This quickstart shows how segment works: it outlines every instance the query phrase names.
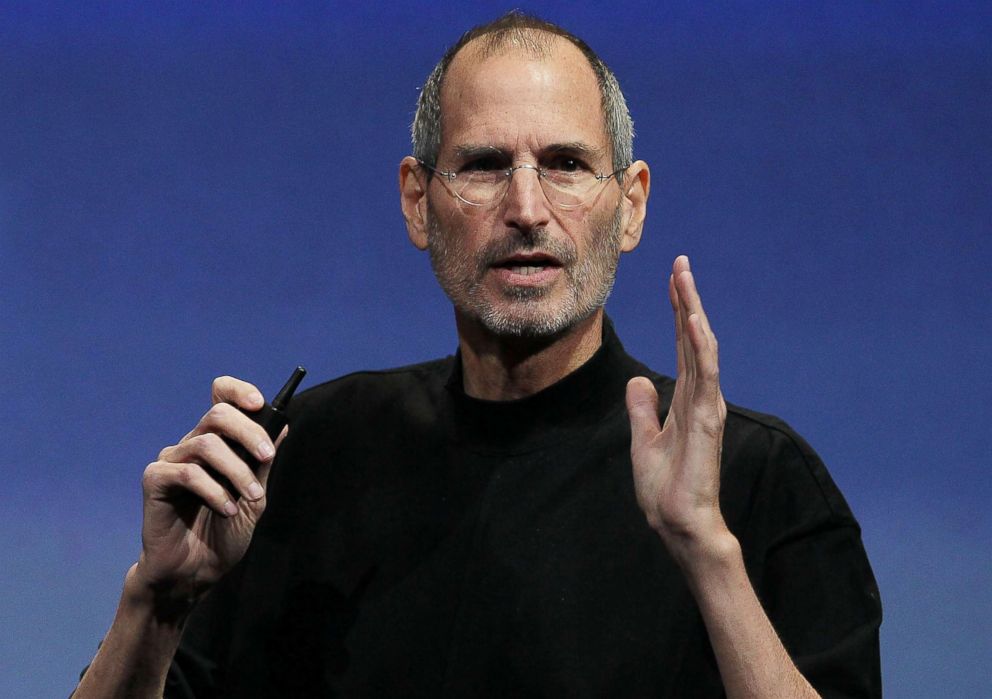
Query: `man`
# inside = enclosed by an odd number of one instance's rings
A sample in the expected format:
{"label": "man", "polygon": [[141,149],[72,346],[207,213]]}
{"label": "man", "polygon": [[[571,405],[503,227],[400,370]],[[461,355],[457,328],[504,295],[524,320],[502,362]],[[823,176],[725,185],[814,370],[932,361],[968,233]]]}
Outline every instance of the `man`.
{"label": "man", "polygon": [[[400,164],[401,201],[410,240],[429,254],[436,276],[453,303],[459,338],[458,356],[388,372],[360,373],[317,387],[297,398],[271,483],[268,478],[276,445],[240,411],[258,410],[263,400],[252,385],[227,377],[214,381],[214,406],[179,444],[165,448],[146,472],[142,555],[128,573],[116,618],[76,696],[155,696],[166,687],[173,696],[781,696],[880,696],[877,637],[881,609],[855,521],[816,455],[781,422],[724,404],[718,381],[717,348],[686,257],[677,258],[667,285],[675,320],[678,379],[660,377],[625,354],[602,310],[621,254],[637,247],[651,184],[647,164],[631,159],[631,123],[615,78],[584,43],[550,24],[514,13],[469,33],[443,58],[423,89],[414,126],[414,153]],[[219,436],[241,443],[263,463],[256,477]],[[228,493],[211,474],[225,475],[238,491]]]}

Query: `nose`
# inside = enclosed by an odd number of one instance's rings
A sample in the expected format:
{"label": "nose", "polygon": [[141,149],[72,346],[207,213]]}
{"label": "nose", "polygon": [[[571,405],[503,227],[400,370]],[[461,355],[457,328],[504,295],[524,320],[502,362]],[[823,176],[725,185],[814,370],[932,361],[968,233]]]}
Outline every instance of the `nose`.
{"label": "nose", "polygon": [[544,193],[541,183],[538,169],[534,165],[524,164],[513,168],[503,204],[503,218],[505,226],[517,229],[527,235],[533,230],[546,226],[550,221],[551,214],[550,209],[551,205]]}

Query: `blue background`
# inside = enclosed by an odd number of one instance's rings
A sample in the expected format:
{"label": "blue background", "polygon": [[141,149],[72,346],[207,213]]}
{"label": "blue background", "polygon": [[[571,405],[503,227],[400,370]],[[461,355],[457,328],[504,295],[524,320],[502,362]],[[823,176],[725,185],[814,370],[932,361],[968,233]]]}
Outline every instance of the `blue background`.
{"label": "blue background", "polygon": [[[227,372],[253,380],[270,396],[298,361],[311,369],[305,386],[351,370],[404,364],[454,351],[451,309],[433,281],[426,257],[408,245],[398,205],[395,167],[408,150],[407,130],[419,86],[439,54],[465,29],[509,9],[501,3],[456,4],[0,2],[0,470],[0,692],[5,696],[65,696],[111,621],[124,572],[139,552],[140,473],[161,447],[184,435],[208,404],[211,377]],[[628,93],[638,132],[635,152],[654,167],[645,241],[623,263],[609,309],[630,351],[667,374],[675,370],[664,282],[674,255],[689,253],[720,343],[727,399],[784,417],[820,451],[859,518],[883,596],[882,653],[888,697],[992,696],[992,575],[989,458],[990,223],[992,219],[992,12],[988,3],[559,3],[526,6],[584,36],[614,69]]]}

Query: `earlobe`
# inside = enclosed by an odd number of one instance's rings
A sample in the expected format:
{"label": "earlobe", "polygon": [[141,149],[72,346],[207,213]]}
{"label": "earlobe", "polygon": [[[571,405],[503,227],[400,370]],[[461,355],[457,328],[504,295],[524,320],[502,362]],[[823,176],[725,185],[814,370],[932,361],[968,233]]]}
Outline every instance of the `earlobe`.
{"label": "earlobe", "polygon": [[401,162],[399,172],[399,183],[401,199],[401,207],[406,224],[409,239],[417,249],[423,250],[427,249],[426,216],[426,189],[422,177],[422,173],[417,162],[413,157],[407,156]]}
{"label": "earlobe", "polygon": [[621,245],[622,252],[629,252],[636,248],[640,241],[646,214],[646,206],[650,188],[650,171],[645,161],[637,161],[628,168],[624,183],[625,199],[624,207],[629,211],[629,216],[624,227],[623,238]]}

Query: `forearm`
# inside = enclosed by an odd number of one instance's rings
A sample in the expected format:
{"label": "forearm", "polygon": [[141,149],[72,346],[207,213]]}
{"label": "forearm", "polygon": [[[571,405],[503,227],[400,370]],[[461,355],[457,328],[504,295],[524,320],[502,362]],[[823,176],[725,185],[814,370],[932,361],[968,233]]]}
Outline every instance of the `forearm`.
{"label": "forearm", "polygon": [[136,566],[128,571],[120,602],[112,625],[74,694],[72,699],[127,697],[162,697],[167,672],[180,640],[183,624],[190,609],[183,605],[173,606],[166,614],[156,607],[154,595],[140,585],[135,578]]}
{"label": "forearm", "polygon": [[702,614],[728,699],[786,697],[795,698],[819,696],[798,670],[780,640],[759,601],[747,575],[739,543],[733,535],[727,532],[707,543],[693,545],[677,556]]}

